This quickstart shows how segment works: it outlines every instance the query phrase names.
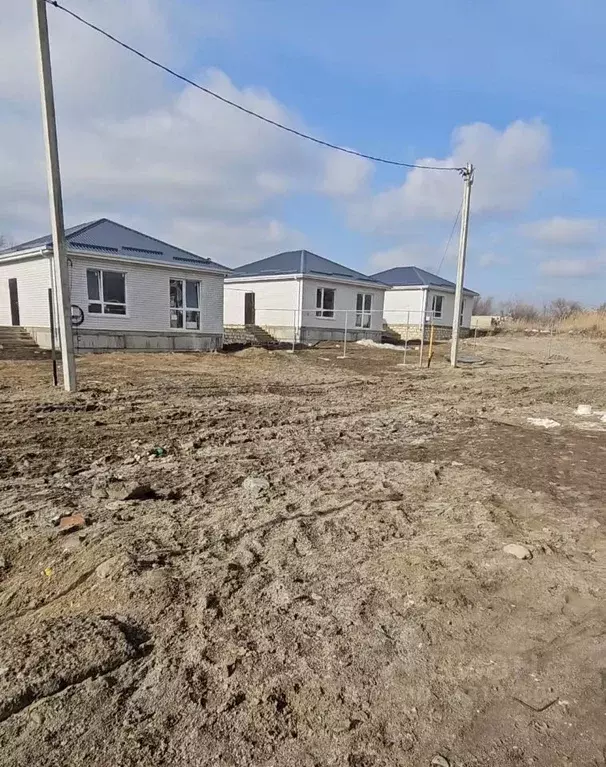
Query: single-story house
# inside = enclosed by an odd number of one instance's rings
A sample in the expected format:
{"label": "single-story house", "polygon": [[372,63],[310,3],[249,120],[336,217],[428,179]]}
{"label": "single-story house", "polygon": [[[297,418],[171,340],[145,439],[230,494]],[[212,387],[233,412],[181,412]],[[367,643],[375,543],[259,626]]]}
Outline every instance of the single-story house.
{"label": "single-story house", "polygon": [[[386,283],[392,288],[385,296],[384,320],[389,329],[401,337],[415,338],[422,334],[433,322],[437,338],[449,337],[453,323],[455,288],[455,283],[415,266],[406,266],[389,269],[372,275],[373,279]],[[474,299],[478,293],[465,288],[463,292],[463,303],[461,315],[461,327],[463,336],[469,333]]]}
{"label": "single-story house", "polygon": [[[108,219],[104,218],[65,230],[75,349],[80,351],[121,349],[134,350],[208,350],[222,347],[223,335],[223,296],[224,278],[230,270],[212,261],[158,240]],[[48,235],[0,252],[0,325],[24,326],[41,348],[51,348],[49,290],[55,284],[52,237]],[[56,301],[54,315],[59,316]]]}
{"label": "single-story house", "polygon": [[381,341],[384,299],[388,286],[359,272],[305,250],[280,253],[236,268],[225,281],[225,326],[258,326],[276,340],[286,342],[314,343],[321,340],[343,339],[346,330],[348,339],[357,340],[365,338]]}

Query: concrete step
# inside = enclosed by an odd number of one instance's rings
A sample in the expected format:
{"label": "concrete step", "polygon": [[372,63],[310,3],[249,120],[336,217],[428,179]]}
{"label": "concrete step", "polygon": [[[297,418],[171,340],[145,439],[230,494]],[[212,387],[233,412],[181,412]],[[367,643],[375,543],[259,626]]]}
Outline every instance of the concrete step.
{"label": "concrete step", "polygon": [[0,357],[4,359],[19,359],[36,358],[40,356],[44,356],[44,352],[40,349],[30,334],[24,328],[17,326],[0,326]]}
{"label": "concrete step", "polygon": [[237,345],[242,345],[271,347],[278,346],[279,342],[262,328],[258,326],[224,326],[224,346]]}

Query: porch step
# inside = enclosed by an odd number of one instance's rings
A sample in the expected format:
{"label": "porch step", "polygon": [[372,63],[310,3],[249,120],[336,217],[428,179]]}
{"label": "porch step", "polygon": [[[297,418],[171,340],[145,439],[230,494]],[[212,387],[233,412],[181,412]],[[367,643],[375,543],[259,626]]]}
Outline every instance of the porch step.
{"label": "porch step", "polygon": [[23,327],[15,326],[0,326],[0,357],[6,359],[10,358],[27,359],[31,359],[46,355],[44,351],[40,349],[30,334]]}
{"label": "porch step", "polygon": [[253,325],[230,325],[224,327],[224,346],[240,345],[247,346],[275,347],[279,345],[279,341],[272,336],[259,326]]}

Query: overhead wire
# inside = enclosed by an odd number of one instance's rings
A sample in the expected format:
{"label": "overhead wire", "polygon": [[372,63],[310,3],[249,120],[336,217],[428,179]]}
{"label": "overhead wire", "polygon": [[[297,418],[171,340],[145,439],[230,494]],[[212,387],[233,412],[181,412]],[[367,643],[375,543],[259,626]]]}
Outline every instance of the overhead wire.
{"label": "overhead wire", "polygon": [[436,275],[439,275],[441,269],[448,252],[454,233],[462,211],[462,204],[461,204],[456,215],[445,249],[440,262],[436,270]]}
{"label": "overhead wire", "polygon": [[327,148],[382,164],[413,169],[441,171],[454,171],[462,173],[466,170],[461,167],[428,165],[408,163],[387,158],[368,154],[332,143],[295,129],[258,113],[244,106],[221,95],[163,64],[116,37],[104,29],[85,19],[56,0],[45,0],[46,3],[66,13],[82,24],[102,35],[113,42],[161,70],[216,99],[250,116],[296,136]]}

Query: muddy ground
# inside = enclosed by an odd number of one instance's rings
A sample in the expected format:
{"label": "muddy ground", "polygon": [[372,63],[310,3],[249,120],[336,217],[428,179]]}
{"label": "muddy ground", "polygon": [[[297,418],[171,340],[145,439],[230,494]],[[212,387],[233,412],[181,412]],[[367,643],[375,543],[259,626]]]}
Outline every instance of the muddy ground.
{"label": "muddy ground", "polygon": [[[451,370],[440,348],[430,370],[419,369],[411,352],[403,369],[400,353],[354,347],[345,361],[334,346],[292,354],[254,351],[227,355],[102,355],[79,359],[80,393],[71,397],[49,387],[48,361],[0,361],[0,764],[4,766],[259,765],[286,767],[426,765],[489,767],[505,765],[604,765],[606,761],[606,422],[573,413],[580,402],[606,409],[606,352],[595,342],[566,339],[496,337],[469,348],[487,362],[483,367]],[[522,561],[502,550],[509,542],[524,545],[533,557]],[[549,429],[529,423],[530,417],[549,418],[561,425]]]}

